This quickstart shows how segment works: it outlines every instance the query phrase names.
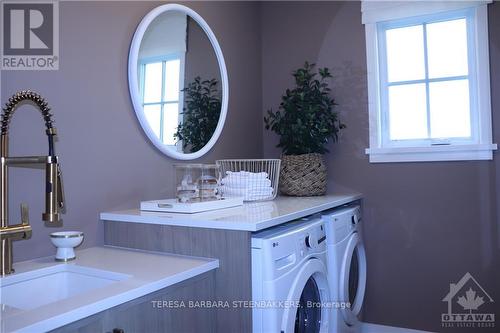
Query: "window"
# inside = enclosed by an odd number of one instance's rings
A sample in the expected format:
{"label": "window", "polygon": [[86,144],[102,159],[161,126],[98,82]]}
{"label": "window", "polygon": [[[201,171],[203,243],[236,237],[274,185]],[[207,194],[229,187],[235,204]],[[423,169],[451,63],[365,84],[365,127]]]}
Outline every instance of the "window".
{"label": "window", "polygon": [[370,147],[367,151],[371,162],[385,162],[492,159],[492,152],[496,147],[491,140],[491,123],[487,21],[487,9],[484,5],[416,16],[410,14],[413,8],[408,4],[406,16],[399,11],[396,19],[373,20],[366,25],[370,117]]}
{"label": "window", "polygon": [[176,145],[174,134],[180,121],[182,107],[181,88],[183,84],[183,76],[181,72],[183,67],[183,60],[181,56],[172,56],[168,57],[142,60],[140,68],[140,92],[145,115],[151,128],[164,144],[169,145]]}

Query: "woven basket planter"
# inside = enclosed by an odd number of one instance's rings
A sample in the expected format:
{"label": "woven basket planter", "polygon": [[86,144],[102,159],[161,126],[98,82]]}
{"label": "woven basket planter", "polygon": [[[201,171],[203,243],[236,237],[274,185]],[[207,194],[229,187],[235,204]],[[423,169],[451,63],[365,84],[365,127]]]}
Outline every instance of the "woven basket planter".
{"label": "woven basket planter", "polygon": [[283,155],[282,157],[279,185],[280,192],[285,195],[294,196],[318,196],[326,194],[327,184],[327,169],[323,157],[323,155],[314,153],[315,154],[291,155]]}

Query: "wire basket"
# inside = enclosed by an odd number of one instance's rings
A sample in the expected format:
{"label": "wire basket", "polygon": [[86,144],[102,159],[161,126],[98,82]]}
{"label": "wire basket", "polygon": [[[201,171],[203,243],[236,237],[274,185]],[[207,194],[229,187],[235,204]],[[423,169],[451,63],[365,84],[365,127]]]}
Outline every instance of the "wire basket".
{"label": "wire basket", "polygon": [[278,193],[278,189],[281,159],[227,159],[225,160],[217,160],[216,163],[221,178],[220,183],[219,190],[222,196],[227,198],[234,197],[243,197],[243,201],[258,201],[273,200]]}

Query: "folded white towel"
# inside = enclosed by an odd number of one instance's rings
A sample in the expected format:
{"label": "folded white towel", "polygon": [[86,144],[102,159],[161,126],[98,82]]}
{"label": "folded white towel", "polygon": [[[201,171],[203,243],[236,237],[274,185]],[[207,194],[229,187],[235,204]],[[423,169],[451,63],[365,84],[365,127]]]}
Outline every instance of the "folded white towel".
{"label": "folded white towel", "polygon": [[235,172],[231,171],[226,171],[226,175],[229,177],[236,177],[240,178],[244,177],[251,178],[261,178],[265,179],[268,178],[268,173],[264,172],[260,172],[256,173],[252,172],[244,171]]}
{"label": "folded white towel", "polygon": [[225,197],[243,197],[245,201],[250,201],[267,199],[272,196],[274,190],[271,186],[272,184],[267,172],[257,172],[257,173],[245,171],[234,172],[232,171],[227,171],[226,176],[222,178],[220,190]]}
{"label": "folded white towel", "polygon": [[273,191],[272,187],[248,188],[237,188],[226,186],[221,186],[220,190],[221,189],[223,196],[232,197],[243,197],[243,201],[248,201],[266,199],[272,196]]}
{"label": "folded white towel", "polygon": [[267,187],[271,187],[271,182],[269,179],[265,178],[240,177],[232,176],[233,177],[226,176],[221,181],[222,185],[230,187],[239,188],[254,188]]}

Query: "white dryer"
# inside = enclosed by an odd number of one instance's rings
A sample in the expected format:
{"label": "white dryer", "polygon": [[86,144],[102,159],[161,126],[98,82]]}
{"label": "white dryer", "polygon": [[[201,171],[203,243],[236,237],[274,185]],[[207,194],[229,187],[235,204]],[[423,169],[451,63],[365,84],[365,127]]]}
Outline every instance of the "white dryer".
{"label": "white dryer", "polygon": [[321,305],[330,302],[330,295],[326,264],[326,238],[323,221],[317,216],[309,219],[298,220],[253,234],[252,239],[252,262],[253,332],[264,333],[325,333],[329,332],[329,327],[331,316],[330,309]]}
{"label": "white dryer", "polygon": [[327,241],[328,274],[332,302],[336,305],[332,307],[332,323],[330,332],[335,333],[360,332],[360,326],[361,322],[359,318],[364,298],[366,283],[366,255],[360,232],[361,211],[359,206],[351,206],[325,212],[321,215],[325,225]]}

